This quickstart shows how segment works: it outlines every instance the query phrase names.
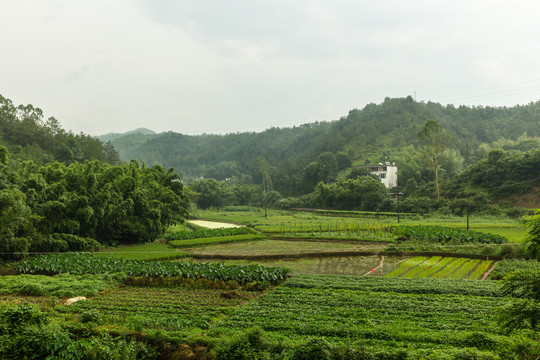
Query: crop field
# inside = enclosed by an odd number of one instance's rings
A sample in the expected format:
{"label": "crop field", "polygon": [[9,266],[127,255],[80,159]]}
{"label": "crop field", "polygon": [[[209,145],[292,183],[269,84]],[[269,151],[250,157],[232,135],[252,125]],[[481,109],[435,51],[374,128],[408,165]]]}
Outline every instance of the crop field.
{"label": "crop field", "polygon": [[323,339],[332,345],[366,349],[372,353],[400,351],[409,358],[432,357],[456,355],[465,351],[476,356],[467,358],[491,358],[507,344],[511,343],[511,338],[499,332],[494,310],[506,303],[507,299],[500,297],[497,283],[464,280],[398,279],[361,277],[298,275],[288,280],[281,286],[242,307],[217,326],[218,329],[245,329],[256,326],[268,333],[287,338],[292,342],[313,338]]}
{"label": "crop field", "polygon": [[348,252],[375,252],[383,250],[386,245],[349,242],[321,241],[307,241],[261,240],[260,241],[213,245],[202,248],[184,249],[184,251],[188,251],[192,254],[207,255],[221,255],[225,257],[232,256],[243,256],[247,257],[257,255],[279,255],[285,257],[292,254],[298,254]]}
{"label": "crop field", "polygon": [[267,284],[281,282],[290,270],[281,268],[267,268],[259,265],[241,266],[219,264],[209,264],[193,262],[149,261],[130,260],[101,257],[86,253],[61,253],[52,255],[41,255],[23,262],[15,268],[20,274],[54,275],[67,273],[79,275],[90,274],[105,274],[124,273],[128,276],[154,278],[206,279],[210,281],[235,282],[239,284],[258,283]]}
{"label": "crop field", "polygon": [[245,227],[234,227],[230,228],[213,228],[209,229],[205,228],[200,228],[196,230],[173,230],[169,229],[164,235],[163,238],[167,240],[182,240],[203,238],[207,238],[224,237],[237,235],[250,234],[255,233],[252,229]]}
{"label": "crop field", "polygon": [[[358,237],[358,232],[368,232],[371,236],[379,234],[384,237],[384,233],[379,231],[390,225],[397,225],[397,219],[387,218],[364,218],[358,219],[335,216],[331,217],[304,212],[269,210],[267,219],[264,215],[264,211],[256,210],[247,212],[205,211],[200,210],[196,213],[199,218],[204,219],[250,225],[261,231],[276,234],[280,233],[299,234],[310,232],[315,234],[323,232],[343,236],[348,233],[354,237]],[[523,241],[527,231],[518,220],[507,218],[483,216],[471,216],[469,229],[503,236],[513,243],[519,243]],[[446,216],[437,218],[433,217],[411,219],[407,218],[401,219],[401,224],[408,225],[437,225],[459,229],[466,229],[466,217]]]}
{"label": "crop field", "polygon": [[482,279],[487,271],[488,272],[493,263],[493,260],[484,260],[460,258],[435,256],[429,257],[417,256],[409,259],[403,262],[393,271],[385,276],[389,277],[416,278],[434,278],[457,279]]}
{"label": "crop field", "polygon": [[236,264],[240,265],[259,264],[272,267],[284,267],[290,269],[292,274],[336,274],[366,276],[383,276],[385,272],[389,272],[398,267],[403,258],[397,257],[384,257],[384,261],[378,256],[340,256],[338,257],[320,257],[276,259],[238,260],[205,260],[208,261],[222,261],[228,264]]}
{"label": "crop field", "polygon": [[174,248],[181,248],[196,247],[212,245],[220,244],[235,243],[246,242],[267,239],[267,235],[261,234],[245,234],[241,235],[233,235],[227,236],[209,237],[199,238],[180,240],[172,240],[167,243]]}
{"label": "crop field", "polygon": [[381,224],[376,224],[372,222],[345,220],[339,220],[332,222],[325,221],[321,223],[321,219],[313,219],[312,221],[306,222],[290,222],[286,224],[260,225],[255,226],[256,229],[265,233],[276,234],[293,234],[298,233],[321,234],[330,234],[357,237],[364,235],[368,235],[372,237],[376,236],[382,238],[388,238],[388,229],[391,225]]}
{"label": "crop field", "polygon": [[497,227],[495,226],[486,227],[478,226],[473,227],[473,230],[480,232],[485,232],[502,236],[506,238],[509,242],[514,243],[522,243],[527,235],[527,230],[522,226],[504,226],[502,225]]}
{"label": "crop field", "polygon": [[69,306],[61,307],[60,312],[76,313],[81,316],[90,311],[97,313],[95,321],[99,323],[105,323],[109,326],[118,326],[129,330],[146,331],[159,329],[169,331],[188,333],[199,332],[208,328],[233,312],[235,307],[239,306],[258,293],[241,290],[227,291],[215,289],[201,289],[122,286],[109,289],[85,301],[81,301]]}
{"label": "crop field", "polygon": [[490,279],[498,280],[502,279],[511,272],[516,270],[533,271],[540,271],[540,262],[536,260],[510,259],[504,259],[498,263],[490,275]]}
{"label": "crop field", "polygon": [[176,250],[162,243],[154,242],[140,245],[124,246],[119,246],[95,253],[96,255],[105,257],[120,258],[138,260],[154,260],[177,259],[184,258],[190,254]]}

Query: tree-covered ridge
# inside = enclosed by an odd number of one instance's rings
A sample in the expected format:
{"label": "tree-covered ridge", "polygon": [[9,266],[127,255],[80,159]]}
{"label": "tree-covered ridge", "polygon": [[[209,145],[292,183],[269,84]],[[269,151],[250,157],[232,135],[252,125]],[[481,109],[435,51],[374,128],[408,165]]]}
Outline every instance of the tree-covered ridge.
{"label": "tree-covered ridge", "polygon": [[[469,192],[485,191],[495,198],[501,198],[510,196],[514,194],[538,192],[540,183],[540,147],[527,151],[495,149],[491,150],[485,158],[477,162],[457,176],[449,181],[446,187],[446,191],[449,196],[463,195]],[[540,197],[540,192],[537,196]]]}
{"label": "tree-covered ridge", "polygon": [[[238,133],[223,135],[209,135],[191,136],[170,132],[157,135],[129,135],[113,140],[123,159],[137,159],[149,164],[172,166],[187,180],[203,177],[221,180],[233,177],[244,178],[244,182],[262,183],[261,175],[255,165],[255,160],[262,155],[271,167],[273,188],[285,195],[296,195],[312,191],[318,181],[329,181],[324,173],[319,177],[312,174],[322,173],[333,160],[321,155],[324,153],[349,155],[349,166],[380,162],[389,160],[398,162],[400,184],[404,186],[411,177],[420,185],[434,179],[434,174],[422,164],[421,143],[418,135],[428,119],[435,119],[445,130],[451,138],[447,151],[441,160],[441,175],[443,179],[459,173],[462,168],[487,155],[486,149],[503,139],[506,143],[517,142],[523,151],[539,145],[537,139],[540,135],[540,102],[514,107],[469,107],[417,102],[410,97],[393,99],[387,98],[380,104],[370,104],[361,109],[351,110],[347,116],[335,121],[308,124],[289,128],[272,128],[260,133]],[[525,133],[527,141],[518,141]]]}
{"label": "tree-covered ridge", "polygon": [[188,199],[183,192],[183,186],[177,174],[171,169],[167,170],[158,165],[148,168],[134,161],[117,167],[100,161],[75,162],[69,165],[55,162],[40,166],[29,160],[12,160],[7,149],[0,145],[0,219],[2,227],[0,231],[0,252],[8,256],[16,253],[76,250],[94,250],[100,244],[139,243],[153,240],[164,232],[169,225],[187,216]]}
{"label": "tree-covered ridge", "polygon": [[118,153],[111,143],[104,143],[93,137],[82,133],[76,134],[64,130],[57,119],[53,117],[44,120],[42,110],[32,105],[21,105],[15,106],[12,101],[0,95],[0,145],[7,146],[13,157],[31,159],[40,164],[53,161],[58,161],[68,164],[76,161],[95,160],[103,161],[113,164],[118,164],[120,160]]}

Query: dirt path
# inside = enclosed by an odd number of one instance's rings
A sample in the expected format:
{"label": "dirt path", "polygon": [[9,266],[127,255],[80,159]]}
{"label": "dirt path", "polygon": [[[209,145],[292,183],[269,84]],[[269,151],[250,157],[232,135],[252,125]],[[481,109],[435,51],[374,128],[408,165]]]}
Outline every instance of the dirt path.
{"label": "dirt path", "polygon": [[212,221],[198,220],[188,220],[186,221],[195,225],[212,229],[219,228],[226,228],[241,227],[241,225],[219,222]]}
{"label": "dirt path", "polygon": [[372,268],[372,270],[364,274],[364,276],[366,276],[373,275],[377,269],[382,269],[382,268],[384,264],[384,256],[381,256],[381,260],[379,265],[376,267]]}
{"label": "dirt path", "polygon": [[498,261],[496,261],[491,264],[492,266],[489,268],[487,272],[484,272],[482,279],[482,280],[486,280],[494,269],[498,263]]}

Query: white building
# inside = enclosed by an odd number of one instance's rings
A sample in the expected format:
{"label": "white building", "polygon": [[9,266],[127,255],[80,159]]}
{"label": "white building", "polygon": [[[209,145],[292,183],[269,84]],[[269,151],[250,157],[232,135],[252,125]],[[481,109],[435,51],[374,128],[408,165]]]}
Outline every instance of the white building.
{"label": "white building", "polygon": [[384,184],[386,188],[392,188],[398,185],[397,171],[397,167],[394,162],[390,163],[391,162],[385,162],[385,164],[380,163],[377,165],[373,165],[365,166],[371,173],[378,176],[383,184]]}

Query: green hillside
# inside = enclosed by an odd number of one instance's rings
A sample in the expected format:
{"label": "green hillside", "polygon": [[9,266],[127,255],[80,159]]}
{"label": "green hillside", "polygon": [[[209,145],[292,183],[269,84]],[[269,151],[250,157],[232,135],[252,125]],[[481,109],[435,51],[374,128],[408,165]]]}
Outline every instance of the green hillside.
{"label": "green hillside", "polygon": [[419,150],[421,144],[418,134],[428,119],[436,119],[451,137],[448,153],[442,164],[443,178],[450,178],[476,161],[486,157],[490,147],[525,151],[539,146],[540,126],[540,102],[514,107],[469,107],[417,102],[410,97],[402,98],[386,98],[381,104],[370,104],[361,109],[351,110],[347,116],[333,122],[320,122],[287,128],[272,128],[259,133],[250,132],[221,135],[203,135],[193,136],[170,132],[157,135],[130,134],[111,140],[124,160],[135,159],[143,161],[148,165],[157,164],[174,167],[184,180],[190,181],[202,177],[222,180],[235,177],[244,182],[262,183],[261,176],[255,167],[255,159],[262,155],[269,163],[274,189],[285,195],[297,195],[308,192],[313,185],[305,171],[311,163],[324,163],[324,153],[340,154],[347,157],[344,164],[338,164],[336,173],[328,179],[317,175],[314,180],[334,180],[340,176],[344,177],[354,166],[385,161],[396,161],[400,170],[398,174],[400,183],[403,187],[409,179],[414,179],[419,186],[433,180],[433,175],[423,165]]}
{"label": "green hillside", "polygon": [[42,110],[30,104],[26,105],[15,105],[11,100],[0,95],[0,144],[7,147],[13,158],[30,159],[40,164],[55,161],[63,162],[67,164],[80,161],[91,160],[105,161],[111,164],[116,164],[120,162],[118,153],[110,143],[101,141],[89,135],[81,133],[77,134],[64,130],[57,119],[53,117],[44,120]]}

